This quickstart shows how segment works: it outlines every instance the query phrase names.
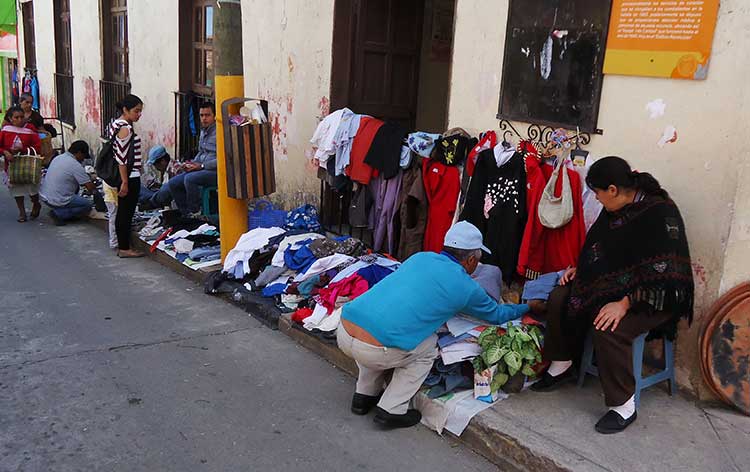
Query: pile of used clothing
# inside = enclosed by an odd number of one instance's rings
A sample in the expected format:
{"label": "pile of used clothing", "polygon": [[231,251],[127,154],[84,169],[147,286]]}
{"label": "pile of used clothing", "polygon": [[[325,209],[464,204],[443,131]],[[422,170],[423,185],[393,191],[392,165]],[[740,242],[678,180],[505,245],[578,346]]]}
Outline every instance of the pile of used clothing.
{"label": "pile of used clothing", "polygon": [[165,216],[158,212],[150,212],[136,216],[136,225],[140,227],[139,236],[143,241],[151,245],[152,252],[160,250],[195,270],[219,264],[221,257],[220,236],[217,228],[202,219]]}
{"label": "pile of used clothing", "polygon": [[370,251],[361,240],[351,237],[328,237],[320,231],[320,223],[314,218],[304,222],[297,219],[290,219],[285,227],[255,228],[242,235],[238,242],[225,258],[222,271],[211,275],[206,283],[206,292],[213,293],[232,291],[236,293],[260,292],[263,297],[273,298],[280,309],[286,312],[294,312],[292,319],[309,331],[333,333],[338,325],[341,305],[358,297],[398,268],[400,263],[393,258]]}

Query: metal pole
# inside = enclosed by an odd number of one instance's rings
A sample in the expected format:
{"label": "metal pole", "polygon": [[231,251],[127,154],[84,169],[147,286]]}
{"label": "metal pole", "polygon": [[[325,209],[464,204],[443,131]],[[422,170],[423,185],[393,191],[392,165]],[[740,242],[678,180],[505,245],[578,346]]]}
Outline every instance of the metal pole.
{"label": "metal pole", "polygon": [[[248,212],[247,201],[228,197],[226,182],[226,159],[224,133],[224,127],[230,125],[223,123],[223,116],[219,111],[223,102],[231,98],[244,96],[244,81],[243,72],[241,6],[239,0],[218,0],[214,13],[214,41],[215,81],[215,91],[217,115],[217,165],[218,195],[222,261],[236,244],[242,234],[248,231]],[[239,113],[236,108],[231,113]]]}

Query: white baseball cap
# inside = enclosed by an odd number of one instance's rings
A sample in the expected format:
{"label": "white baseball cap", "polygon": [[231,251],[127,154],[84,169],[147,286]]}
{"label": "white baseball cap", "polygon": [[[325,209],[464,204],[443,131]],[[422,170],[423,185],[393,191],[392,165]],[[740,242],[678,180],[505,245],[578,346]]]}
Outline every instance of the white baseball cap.
{"label": "white baseball cap", "polygon": [[461,221],[451,227],[446,234],[444,241],[444,246],[457,249],[472,250],[481,249],[491,255],[491,251],[483,244],[483,236],[477,227],[466,221]]}

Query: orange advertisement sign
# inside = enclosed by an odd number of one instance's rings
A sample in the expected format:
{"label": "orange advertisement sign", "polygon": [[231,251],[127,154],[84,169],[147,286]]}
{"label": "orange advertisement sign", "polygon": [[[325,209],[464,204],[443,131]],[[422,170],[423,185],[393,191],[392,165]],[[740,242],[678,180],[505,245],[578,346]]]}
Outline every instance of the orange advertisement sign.
{"label": "orange advertisement sign", "polygon": [[706,78],[720,0],[613,0],[604,67],[604,74],[615,74],[700,80]]}

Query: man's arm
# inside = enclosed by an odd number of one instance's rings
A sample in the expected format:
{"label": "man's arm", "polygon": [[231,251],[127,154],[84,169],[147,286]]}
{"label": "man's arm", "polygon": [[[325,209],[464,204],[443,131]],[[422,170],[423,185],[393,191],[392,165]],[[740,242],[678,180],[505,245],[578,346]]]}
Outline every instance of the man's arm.
{"label": "man's arm", "polygon": [[474,286],[470,290],[466,305],[461,312],[497,325],[502,325],[509,321],[518,319],[529,311],[529,306],[525,304],[499,304],[492,299],[477,283],[472,280]]}
{"label": "man's arm", "polygon": [[201,140],[199,153],[195,159],[196,162],[200,163],[205,170],[216,170],[217,166],[217,157],[216,132],[216,128],[214,127],[211,133],[206,133]]}

